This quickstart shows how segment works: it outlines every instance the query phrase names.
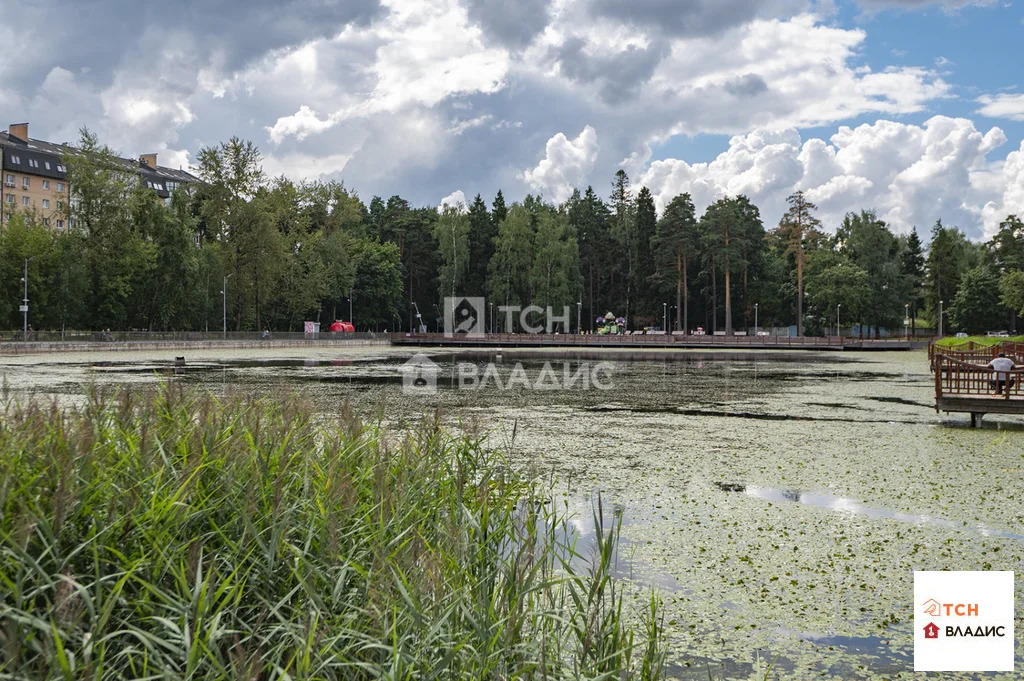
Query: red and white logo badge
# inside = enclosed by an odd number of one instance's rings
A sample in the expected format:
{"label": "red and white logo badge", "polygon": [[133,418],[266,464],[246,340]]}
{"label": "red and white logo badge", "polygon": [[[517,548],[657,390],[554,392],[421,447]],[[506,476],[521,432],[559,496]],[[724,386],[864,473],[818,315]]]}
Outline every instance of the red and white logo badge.
{"label": "red and white logo badge", "polygon": [[932,572],[920,571],[914,573],[914,671],[958,671],[973,672],[1014,670],[1014,572]]}

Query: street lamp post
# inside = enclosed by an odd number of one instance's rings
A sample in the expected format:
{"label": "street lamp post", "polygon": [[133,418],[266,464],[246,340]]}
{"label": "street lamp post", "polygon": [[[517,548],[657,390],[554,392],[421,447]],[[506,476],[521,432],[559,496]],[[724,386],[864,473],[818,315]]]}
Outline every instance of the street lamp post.
{"label": "street lamp post", "polygon": [[905,318],[904,322],[905,330],[905,337],[908,342],[909,340],[909,304],[905,304]]}
{"label": "street lamp post", "polygon": [[663,302],[663,329],[667,332],[668,328],[667,313],[667,303]]}
{"label": "street lamp post", "polygon": [[577,333],[581,335],[582,333],[581,320],[581,316],[582,302],[580,299],[577,303],[578,312],[577,317]]}
{"label": "street lamp post", "polygon": [[349,297],[349,322],[352,326],[354,331],[353,307],[352,292],[353,294],[351,287],[349,293],[348,299]]}
{"label": "street lamp post", "polygon": [[754,329],[756,338],[758,335],[758,320],[759,304],[755,302],[755,327]]}
{"label": "street lamp post", "polygon": [[840,314],[841,304],[837,304],[837,336],[842,337],[840,319]]}
{"label": "street lamp post", "polygon": [[938,336],[941,338],[943,335],[943,302],[941,299],[939,302],[938,327]]}
{"label": "street lamp post", "polygon": [[494,327],[494,306],[493,302],[489,302],[490,310],[490,332],[493,333],[495,332]]}
{"label": "street lamp post", "polygon": [[28,278],[28,262],[35,257],[33,256],[24,260],[24,275],[22,279],[24,286],[24,291],[23,304],[20,309],[23,313],[23,340],[28,340],[28,332],[27,334],[28,324],[27,318],[28,312],[28,302],[29,302],[27,294]]}

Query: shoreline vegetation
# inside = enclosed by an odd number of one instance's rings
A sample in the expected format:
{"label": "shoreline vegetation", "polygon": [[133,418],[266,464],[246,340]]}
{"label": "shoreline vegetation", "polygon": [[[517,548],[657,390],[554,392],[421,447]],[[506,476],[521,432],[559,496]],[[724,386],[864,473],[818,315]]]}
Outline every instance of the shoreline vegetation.
{"label": "shoreline vegetation", "polygon": [[82,406],[74,408],[3,395],[0,437],[0,675],[12,678],[455,679],[663,679],[664,636],[660,598],[653,592],[633,609],[614,573],[621,516],[607,524],[598,500],[595,510],[596,542],[593,552],[577,548],[568,519],[541,485],[511,473],[498,452],[487,450],[476,436],[446,434],[436,413],[401,435],[361,421],[348,407],[331,424],[315,421],[311,404],[296,396],[266,401],[239,394],[221,398],[167,384],[154,392],[89,390]]}
{"label": "shoreline vegetation", "polygon": [[952,337],[946,336],[934,342],[936,346],[942,348],[951,348],[967,344],[968,342],[972,342],[976,345],[986,347],[997,345],[1003,343],[1024,343],[1024,336],[1017,335],[1008,337],[982,336]]}
{"label": "shoreline vegetation", "polygon": [[415,206],[399,195],[364,198],[344,182],[298,182],[265,174],[261,152],[252,142],[237,138],[199,150],[195,171],[202,181],[178,188],[166,204],[150,189],[124,173],[123,160],[84,128],[75,151],[64,158],[75,201],[58,203],[57,213],[69,228],[55,231],[41,214],[11,207],[0,235],[0,328],[31,332],[90,328],[100,332],[230,329],[237,332],[301,332],[306,321],[348,320],[360,331],[440,329],[446,297],[482,296],[499,306],[491,313],[491,329],[502,327],[502,307],[569,309],[576,314],[560,318],[559,330],[597,330],[598,320],[611,311],[634,331],[648,327],[731,332],[738,329],[796,327],[797,335],[826,335],[846,324],[844,335],[879,337],[947,315],[943,329],[975,333],[1014,328],[1024,309],[1024,219],[1008,214],[986,243],[969,241],[962,230],[936,220],[924,242],[917,229],[901,234],[873,210],[850,211],[838,223],[822,224],[814,203],[799,190],[786,198],[787,209],[776,224],[766,224],[757,205],[744,195],[718,197],[709,205],[687,193],[656,198],[648,187],[633,185],[624,169],[615,171],[608,196],[600,187],[579,187],[558,204],[536,194],[508,203],[499,189],[489,204],[479,193],[465,205]]}

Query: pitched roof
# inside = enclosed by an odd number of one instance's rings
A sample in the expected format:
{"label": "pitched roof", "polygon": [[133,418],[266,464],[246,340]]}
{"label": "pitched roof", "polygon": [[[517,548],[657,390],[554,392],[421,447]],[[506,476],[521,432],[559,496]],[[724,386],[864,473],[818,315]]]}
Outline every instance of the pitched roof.
{"label": "pitched roof", "polygon": [[[66,172],[56,170],[58,166],[63,167],[62,157],[68,154],[77,154],[78,149],[68,144],[59,144],[33,139],[23,140],[4,131],[0,131],[0,147],[4,148],[3,169],[59,179],[66,178]],[[184,170],[158,166],[155,170],[137,160],[117,157],[128,168],[143,173],[144,181],[158,179],[161,185],[167,180],[185,183],[199,182],[199,178]]]}

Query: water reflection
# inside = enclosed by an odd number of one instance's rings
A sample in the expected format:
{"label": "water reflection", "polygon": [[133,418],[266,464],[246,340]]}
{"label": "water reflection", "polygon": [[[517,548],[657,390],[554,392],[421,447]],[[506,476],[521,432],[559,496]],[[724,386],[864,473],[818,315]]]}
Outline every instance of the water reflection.
{"label": "water reflection", "polygon": [[818,493],[812,493],[780,488],[750,486],[739,483],[714,482],[719,490],[726,492],[739,492],[749,496],[777,503],[788,502],[876,519],[893,520],[919,525],[930,525],[959,530],[973,531],[985,537],[998,537],[1024,541],[1023,535],[993,529],[981,524],[960,523],[924,514],[915,514],[868,506],[850,498]]}

